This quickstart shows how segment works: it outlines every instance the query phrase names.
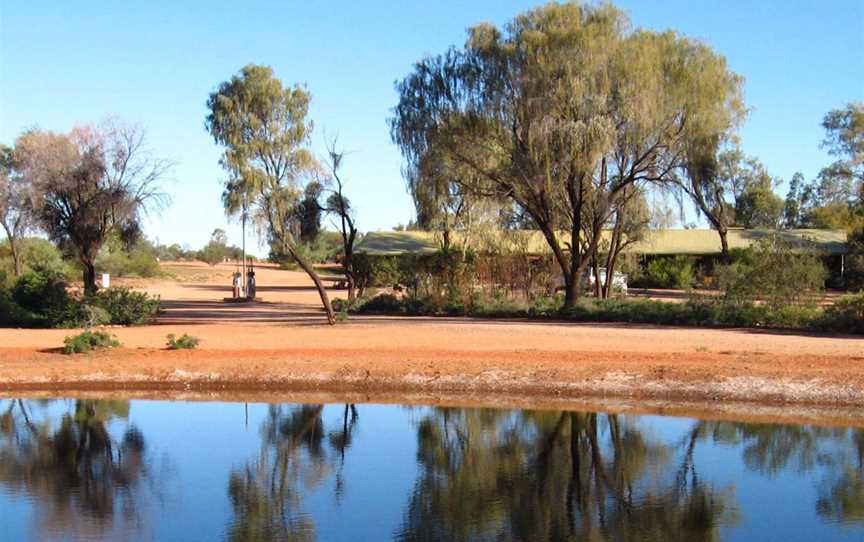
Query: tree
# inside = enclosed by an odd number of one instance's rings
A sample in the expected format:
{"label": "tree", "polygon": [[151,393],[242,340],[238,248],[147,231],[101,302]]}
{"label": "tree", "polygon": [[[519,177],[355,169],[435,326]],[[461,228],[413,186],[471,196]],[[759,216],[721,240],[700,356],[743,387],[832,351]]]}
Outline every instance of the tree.
{"label": "tree", "polygon": [[735,225],[746,228],[755,228],[776,229],[780,227],[784,212],[784,201],[774,191],[774,187],[779,184],[780,180],[772,179],[763,166],[756,159],[751,159],[748,172],[744,180],[744,184],[736,195],[735,202]]}
{"label": "tree", "polygon": [[345,153],[336,149],[336,141],[334,140],[329,144],[326,166],[329,170],[330,182],[333,187],[326,201],[326,211],[336,216],[338,220],[338,228],[341,236],[343,248],[342,266],[347,281],[349,302],[355,301],[356,292],[356,277],[354,271],[354,246],[358,234],[353,211],[350,202],[344,193],[344,182],[339,172]]}
{"label": "tree", "polygon": [[89,295],[96,292],[96,255],[111,234],[140,220],[142,214],[154,205],[165,201],[165,196],[158,190],[158,183],[170,170],[171,162],[153,156],[147,147],[145,133],[140,127],[107,121],[101,125],[76,127],[68,134],[31,130],[18,138],[15,148],[15,163],[34,189],[37,215],[42,226],[53,241],[73,253],[83,268],[84,291]]}
{"label": "tree", "polygon": [[684,164],[694,142],[717,139],[734,127],[742,112],[739,77],[729,72],[723,59],[704,46],[670,32],[627,31],[628,20],[620,11],[610,5],[588,6],[551,4],[519,15],[501,31],[486,23],[471,28],[465,47],[417,62],[413,73],[396,85],[401,97],[391,120],[391,133],[411,168],[417,167],[432,148],[468,174],[455,176],[453,181],[475,195],[507,200],[524,212],[543,234],[565,282],[565,307],[572,307],[580,293],[580,279],[602,234],[598,227],[586,232],[584,225],[589,211],[595,224],[607,222],[618,194],[636,184],[667,182]]}
{"label": "tree", "polygon": [[20,276],[23,271],[23,258],[20,243],[26,233],[35,227],[35,219],[32,206],[31,187],[26,178],[16,175],[14,165],[13,150],[0,144],[0,222],[7,237],[13,263],[15,276]]}
{"label": "tree", "polygon": [[229,174],[224,199],[227,213],[232,216],[252,207],[257,224],[266,231],[270,241],[292,257],[314,282],[331,325],[337,321],[325,288],[315,270],[298,252],[296,237],[292,228],[292,216],[302,192],[301,185],[310,177],[314,164],[314,157],[305,147],[313,126],[307,119],[310,94],[301,86],[285,87],[274,77],[272,68],[250,64],[241,69],[239,74],[224,82],[210,95],[207,104],[209,112],[205,125],[216,142],[225,148],[220,162]]}

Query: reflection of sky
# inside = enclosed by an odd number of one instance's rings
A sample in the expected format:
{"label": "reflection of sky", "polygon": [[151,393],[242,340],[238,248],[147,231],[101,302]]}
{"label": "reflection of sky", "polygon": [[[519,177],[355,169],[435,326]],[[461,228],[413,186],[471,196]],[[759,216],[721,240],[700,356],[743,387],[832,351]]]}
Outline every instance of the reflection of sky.
{"label": "reflection of sky", "polygon": [[[131,404],[129,420],[113,420],[109,431],[119,440],[130,422],[143,433],[147,446],[147,476],[137,494],[138,515],[147,525],[137,534],[156,540],[222,540],[234,516],[228,495],[228,474],[255,462],[261,453],[260,429],[269,409],[267,404],[248,405],[248,427],[243,404],[219,403],[177,403],[136,401]],[[338,454],[323,441],[332,464],[324,481],[303,495],[299,507],[314,523],[318,540],[388,540],[400,527],[419,473],[417,462],[417,423],[428,409],[378,405],[357,405],[359,415],[350,448],[345,453],[342,497],[337,503],[335,474],[339,467]],[[771,475],[745,469],[741,444],[714,444],[708,439],[698,441],[693,458],[699,479],[721,492],[731,489],[738,522],[720,529],[724,540],[864,540],[863,526],[829,525],[816,515],[819,485],[830,473],[830,467],[817,466],[809,472],[798,472],[794,456],[785,469]],[[27,496],[0,485],[0,540],[24,540],[34,537],[34,504]],[[646,439],[676,445],[684,440],[695,422],[688,419],[647,416],[635,418]],[[323,417],[325,433],[341,429],[344,405],[336,404],[325,407]],[[54,402],[47,410],[32,408],[36,419],[54,418],[74,408],[72,402]],[[824,453],[835,458],[850,451],[833,442],[819,445]],[[668,459],[663,477],[674,476],[683,446]],[[117,510],[114,518],[122,517],[123,511]]]}

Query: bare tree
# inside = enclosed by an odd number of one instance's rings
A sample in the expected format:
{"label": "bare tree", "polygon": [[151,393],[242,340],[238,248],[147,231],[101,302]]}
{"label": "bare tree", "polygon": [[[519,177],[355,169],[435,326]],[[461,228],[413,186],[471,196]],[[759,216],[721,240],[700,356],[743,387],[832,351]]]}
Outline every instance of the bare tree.
{"label": "bare tree", "polygon": [[32,184],[37,204],[35,210],[41,224],[52,240],[74,254],[83,268],[84,291],[89,295],[96,292],[96,256],[110,234],[116,230],[138,222],[149,208],[168,201],[157,185],[167,174],[172,166],[170,161],[154,157],[147,146],[144,130],[139,126],[123,124],[110,120],[98,126],[75,127],[68,135],[34,130],[22,134],[16,144],[16,161],[22,173]]}
{"label": "bare tree", "polygon": [[328,143],[325,164],[329,174],[329,183],[332,187],[331,192],[326,201],[325,210],[337,217],[338,221],[337,227],[342,237],[343,249],[342,267],[347,281],[349,302],[354,302],[356,295],[356,282],[353,265],[353,251],[358,232],[355,221],[354,213],[349,201],[344,193],[344,182],[340,174],[340,168],[345,155],[344,151],[337,150],[337,142],[335,138]]}

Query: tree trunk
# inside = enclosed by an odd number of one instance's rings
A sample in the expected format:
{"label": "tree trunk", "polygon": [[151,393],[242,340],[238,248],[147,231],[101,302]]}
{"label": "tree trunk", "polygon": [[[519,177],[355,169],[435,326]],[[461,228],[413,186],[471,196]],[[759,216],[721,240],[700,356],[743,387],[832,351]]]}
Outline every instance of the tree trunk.
{"label": "tree trunk", "polygon": [[564,309],[572,309],[575,305],[578,298],[579,291],[578,284],[578,279],[572,275],[565,275],[565,292]]}
{"label": "tree trunk", "polygon": [[83,269],[83,282],[85,295],[90,296],[95,295],[97,291],[96,278],[96,273],[95,264],[90,261],[82,261]]}
{"label": "tree trunk", "polygon": [[723,226],[718,226],[717,230],[720,237],[721,245],[721,259],[726,263],[729,259],[729,249],[727,236],[728,232],[727,228]]}
{"label": "tree trunk", "polygon": [[11,255],[13,262],[15,276],[17,277],[21,275],[23,271],[23,267],[21,259],[21,255],[18,249],[16,235],[12,235],[15,230],[15,226],[8,226],[4,221],[0,221],[7,236],[10,247]]}
{"label": "tree trunk", "polygon": [[313,281],[318,292],[326,313],[329,325],[335,325],[336,321],[335,314],[332,308],[326,289],[323,284],[318,275],[314,270],[299,254],[294,247],[289,245],[287,249],[298,264],[307,274]]}
{"label": "tree trunk", "polygon": [[9,236],[9,242],[11,257],[13,261],[14,271],[15,276],[18,277],[23,273],[23,264],[21,256],[16,240]]}

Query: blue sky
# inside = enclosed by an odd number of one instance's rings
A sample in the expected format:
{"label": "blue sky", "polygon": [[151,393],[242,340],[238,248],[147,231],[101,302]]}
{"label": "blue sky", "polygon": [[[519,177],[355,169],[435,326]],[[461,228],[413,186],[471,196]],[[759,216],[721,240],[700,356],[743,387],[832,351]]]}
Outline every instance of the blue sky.
{"label": "blue sky", "polygon": [[[151,238],[198,247],[205,243],[214,228],[228,225],[220,205],[222,173],[217,163],[220,151],[203,129],[207,93],[248,62],[270,65],[285,83],[304,82],[312,93],[313,149],[323,151],[324,135],[338,135],[343,146],[351,152],[344,163],[349,195],[356,207],[362,231],[385,229],[412,219],[413,209],[400,174],[401,157],[390,141],[386,121],[397,98],[392,84],[407,74],[417,59],[464,42],[465,28],[485,20],[499,25],[538,2],[512,1],[361,2],[335,1],[224,2],[219,1],[75,2],[0,0],[0,142],[10,144],[21,131],[32,126],[61,131],[110,116],[144,124],[154,151],[179,163],[166,186],[174,205],[149,219],[146,231]],[[732,69],[746,77],[746,103],[754,110],[741,132],[744,151],[761,159],[772,174],[787,179],[797,170],[812,178],[830,158],[818,147],[823,135],[820,122],[825,112],[852,100],[864,100],[864,0],[793,1],[787,0],[629,0],[616,3],[630,14],[634,26],[675,30],[704,41],[727,58]],[[237,226],[228,227],[231,242],[239,242]]]}

